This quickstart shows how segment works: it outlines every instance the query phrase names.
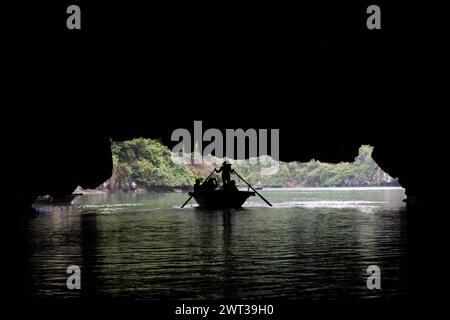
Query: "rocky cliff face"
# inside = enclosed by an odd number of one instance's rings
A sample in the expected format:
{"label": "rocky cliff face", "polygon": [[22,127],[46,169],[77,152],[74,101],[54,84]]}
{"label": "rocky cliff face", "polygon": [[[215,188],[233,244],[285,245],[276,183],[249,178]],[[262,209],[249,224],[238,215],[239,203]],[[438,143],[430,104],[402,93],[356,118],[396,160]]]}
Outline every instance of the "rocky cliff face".
{"label": "rocky cliff face", "polygon": [[399,185],[397,179],[392,178],[390,175],[385,172],[380,168],[378,168],[376,172],[372,177],[371,182],[370,180],[371,185]]}
{"label": "rocky cliff face", "polygon": [[368,180],[364,179],[364,180],[358,177],[354,177],[345,179],[343,186],[353,187],[374,186],[400,186],[397,180],[393,178],[386,173],[382,169],[378,168],[375,173],[371,175],[371,176]]}

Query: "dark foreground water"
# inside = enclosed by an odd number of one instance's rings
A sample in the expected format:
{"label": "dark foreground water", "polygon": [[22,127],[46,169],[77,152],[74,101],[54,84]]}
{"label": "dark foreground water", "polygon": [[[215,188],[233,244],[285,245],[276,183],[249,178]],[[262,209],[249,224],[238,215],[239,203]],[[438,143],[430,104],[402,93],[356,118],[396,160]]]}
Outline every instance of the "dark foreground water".
{"label": "dark foreground water", "polygon": [[[191,206],[184,209],[178,208],[187,198],[185,194],[135,194],[82,196],[76,199],[73,206],[38,206],[27,225],[27,292],[32,297],[43,298],[114,297],[140,299],[206,299],[279,298],[341,300],[403,297],[407,295],[408,239],[403,189],[397,188],[375,189],[291,189],[263,190],[262,194],[275,205],[271,209],[255,197],[242,210],[222,211],[203,211]],[[66,286],[66,268],[70,265],[81,266],[82,291],[69,291]],[[368,291],[366,284],[368,265],[378,265],[381,269],[382,290]]]}

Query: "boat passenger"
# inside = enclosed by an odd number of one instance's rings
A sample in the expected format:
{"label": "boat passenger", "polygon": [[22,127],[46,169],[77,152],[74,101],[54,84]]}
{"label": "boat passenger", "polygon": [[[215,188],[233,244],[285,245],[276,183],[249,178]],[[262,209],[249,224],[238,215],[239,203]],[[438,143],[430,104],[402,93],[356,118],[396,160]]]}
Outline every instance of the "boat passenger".
{"label": "boat passenger", "polygon": [[216,179],[214,178],[209,178],[204,184],[204,190],[209,191],[215,190],[217,188],[218,184]]}
{"label": "boat passenger", "polygon": [[236,186],[235,180],[231,180],[228,184],[224,184],[223,189],[225,191],[230,192],[234,192],[239,191],[237,187]]}
{"label": "boat passenger", "polygon": [[197,193],[201,191],[201,188],[200,179],[196,179],[195,181],[194,188],[194,193]]}

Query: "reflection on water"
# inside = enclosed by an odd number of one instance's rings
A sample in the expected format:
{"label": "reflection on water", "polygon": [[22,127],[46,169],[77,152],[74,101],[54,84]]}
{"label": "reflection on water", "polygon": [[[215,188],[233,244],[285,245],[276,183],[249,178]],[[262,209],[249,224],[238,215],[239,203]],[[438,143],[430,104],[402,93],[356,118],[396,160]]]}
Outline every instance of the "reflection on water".
{"label": "reflection on water", "polygon": [[[74,206],[36,207],[37,211],[28,222],[28,294],[34,297],[123,297],[139,299],[182,298],[237,298],[358,299],[385,297],[400,297],[408,294],[406,287],[407,261],[407,234],[405,225],[404,190],[399,188],[373,189],[297,189],[263,190],[263,195],[273,203],[275,207],[267,208],[257,197],[250,199],[243,210],[219,211],[205,211],[195,208],[195,203],[183,210],[178,207],[186,198],[186,194],[133,194],[84,196],[76,199]],[[66,290],[66,268],[70,265],[79,265],[82,270],[82,292]],[[382,291],[369,291],[366,287],[366,268],[373,264],[380,266],[382,273]]]}

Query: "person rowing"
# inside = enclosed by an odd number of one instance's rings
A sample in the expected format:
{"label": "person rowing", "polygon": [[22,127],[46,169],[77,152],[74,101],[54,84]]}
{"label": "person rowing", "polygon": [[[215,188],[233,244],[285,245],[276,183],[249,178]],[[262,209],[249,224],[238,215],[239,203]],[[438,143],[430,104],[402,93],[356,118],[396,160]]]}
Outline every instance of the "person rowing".
{"label": "person rowing", "polygon": [[234,173],[234,169],[231,168],[231,164],[230,164],[225,161],[224,162],[220,168],[218,169],[214,169],[215,172],[218,173],[222,172],[222,182],[224,186],[230,183],[231,175],[231,173]]}

